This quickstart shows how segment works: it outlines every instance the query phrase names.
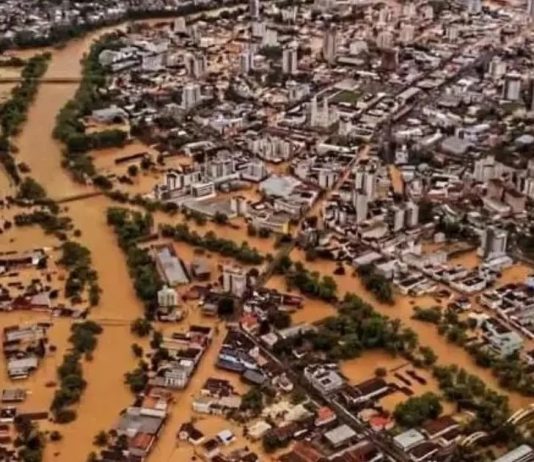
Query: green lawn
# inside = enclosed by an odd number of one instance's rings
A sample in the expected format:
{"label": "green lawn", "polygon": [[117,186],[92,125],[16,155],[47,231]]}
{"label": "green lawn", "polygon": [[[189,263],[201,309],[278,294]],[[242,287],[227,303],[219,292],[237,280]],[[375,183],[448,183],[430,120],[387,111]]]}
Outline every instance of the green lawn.
{"label": "green lawn", "polygon": [[351,105],[355,105],[359,99],[361,94],[350,90],[342,90],[334,96],[331,100],[332,102],[337,103],[347,103]]}

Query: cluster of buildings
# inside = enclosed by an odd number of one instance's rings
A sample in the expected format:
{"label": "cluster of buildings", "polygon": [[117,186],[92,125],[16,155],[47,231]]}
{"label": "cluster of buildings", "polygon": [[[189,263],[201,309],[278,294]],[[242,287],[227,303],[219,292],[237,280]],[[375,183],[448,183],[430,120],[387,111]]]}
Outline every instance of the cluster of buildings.
{"label": "cluster of buildings", "polygon": [[165,388],[172,390],[180,390],[186,387],[200,362],[206,350],[211,343],[215,330],[211,327],[192,325],[186,333],[176,332],[168,337],[164,337],[160,348],[166,349],[168,358],[159,362],[155,371],[155,376],[148,381],[150,386]]}
{"label": "cluster of buildings", "polygon": [[137,460],[142,461],[146,459],[160,435],[165,425],[172,403],[172,395],[169,390],[163,388],[151,387],[142,398],[132,406],[126,408],[121,414],[113,430],[117,433],[117,440],[123,437],[126,441],[126,447],[118,447],[112,444],[107,448],[101,451],[101,457],[105,460]]}
{"label": "cluster of buildings", "polygon": [[[243,318],[240,330],[230,330],[218,354],[217,367],[237,373],[248,383],[261,387],[275,397],[272,404],[263,406],[260,414],[252,419],[248,419],[246,426],[246,435],[252,442],[264,439],[279,441],[281,448],[296,440],[292,450],[280,456],[280,461],[312,460],[298,458],[301,451],[313,451],[319,461],[321,457],[340,456],[346,453],[371,456],[360,460],[373,461],[386,460],[381,452],[368,440],[363,438],[349,426],[339,421],[336,412],[327,406],[320,406],[310,401],[298,403],[292,403],[289,397],[294,388],[292,381],[281,366],[262,350],[251,340],[253,333],[246,330],[246,320]],[[210,379],[192,405],[195,412],[227,415],[238,410],[239,399],[232,386],[225,381]],[[307,442],[305,448],[302,442],[304,438]],[[198,442],[193,444],[201,444],[203,440]]]}
{"label": "cluster of buildings", "polygon": [[215,462],[257,462],[260,460],[258,455],[247,446],[242,448],[224,451],[225,448],[235,442],[236,436],[231,430],[227,429],[222,430],[212,437],[208,437],[191,422],[183,423],[177,434],[179,440],[191,444],[195,449],[195,454],[199,454],[205,460],[209,460]]}
{"label": "cluster of buildings", "polygon": [[37,324],[19,325],[10,326],[3,328],[2,341],[2,350],[6,363],[8,377],[12,380],[27,379],[38,367],[40,359],[44,357],[46,353],[48,337],[47,336],[48,324],[38,323]]}
{"label": "cluster of buildings", "polygon": [[147,376],[145,388],[138,394],[134,403],[122,411],[117,422],[113,428],[113,436],[105,447],[100,452],[101,460],[110,460],[125,461],[129,460],[144,461],[148,457],[166,425],[169,414],[173,406],[173,391],[185,388],[195,371],[203,355],[210,344],[214,333],[214,328],[192,325],[187,332],[176,332],[168,337],[164,337],[159,348],[166,351],[165,359],[155,362],[153,368]]}
{"label": "cluster of buildings", "polygon": [[[534,1],[525,6],[482,6],[480,1],[454,2],[438,6],[435,2],[362,4],[329,0],[317,0],[297,5],[277,5],[251,0],[247,8],[212,17],[181,17],[154,28],[133,28],[97,57],[108,73],[107,86],[100,89],[110,105],[95,111],[88,118],[101,125],[123,122],[139,138],[156,146],[160,154],[155,171],[162,173],[155,187],[145,193],[151,197],[212,219],[243,217],[254,227],[287,234],[290,223],[302,223],[299,240],[309,249],[359,268],[367,265],[405,294],[437,293],[444,286],[465,296],[480,295],[480,303],[516,328],[488,318],[481,325],[485,343],[502,358],[521,349],[522,341],[515,328],[528,334],[532,329],[532,283],[491,288],[516,255],[512,233],[529,233],[534,195],[534,131],[531,126],[534,108],[532,37],[525,17],[534,18]],[[407,461],[424,462],[449,454],[462,434],[458,423],[447,415],[400,434],[386,444],[369,427],[384,430],[390,423],[381,416],[364,423],[359,414],[393,391],[412,393],[406,383],[425,381],[412,370],[392,384],[379,376],[353,386],[333,366],[307,363],[301,377],[329,405],[312,409],[279,401],[246,427],[251,439],[270,437],[282,444],[306,436],[281,458],[283,462],[332,460],[377,462],[401,453]],[[269,322],[277,312],[298,309],[302,299],[273,291],[249,291],[247,270],[236,265],[223,265],[221,283],[223,291],[245,300],[238,328],[229,331],[217,356],[216,367],[238,374],[247,383],[287,394],[294,386],[290,374],[269,353],[279,342],[301,336],[315,327],[303,324],[274,330]],[[128,437],[130,455],[143,459],[148,453],[166,420],[169,390],[185,389],[211,340],[214,329],[191,325],[189,332],[164,338],[161,347],[169,353],[152,371],[144,403],[126,409],[116,431]],[[166,286],[158,292],[159,315],[179,320],[177,287],[206,276],[200,261],[187,266],[170,246],[157,246],[151,251]],[[211,378],[191,404],[197,413],[224,415],[240,410],[241,398],[228,382]],[[257,460],[250,452],[223,457],[221,449],[234,439],[228,430],[208,439],[190,422],[179,430],[179,438],[198,447],[211,460]],[[476,268],[450,263],[447,251],[425,251],[422,241],[464,241],[478,252],[481,262]],[[216,300],[206,299],[202,308],[207,313],[217,308]],[[316,219],[302,221],[320,200]],[[168,166],[181,156],[190,158],[186,165]],[[300,361],[306,353],[297,348],[291,353]]]}
{"label": "cluster of buildings", "polygon": [[530,338],[534,337],[531,329],[534,312],[533,292],[534,286],[531,281],[532,277],[530,277],[522,284],[506,284],[496,288],[485,291],[480,294],[480,304],[495,312],[497,316],[504,319]]}
{"label": "cluster of buildings", "polygon": [[176,12],[176,14],[223,5],[230,2],[193,1],[159,0],[152,1],[120,0],[88,1],[66,0],[62,2],[31,0],[23,3],[7,0],[0,5],[0,44],[8,47],[50,45],[66,40],[72,36],[73,31],[84,31],[120,22],[132,17],[147,17],[164,13]]}

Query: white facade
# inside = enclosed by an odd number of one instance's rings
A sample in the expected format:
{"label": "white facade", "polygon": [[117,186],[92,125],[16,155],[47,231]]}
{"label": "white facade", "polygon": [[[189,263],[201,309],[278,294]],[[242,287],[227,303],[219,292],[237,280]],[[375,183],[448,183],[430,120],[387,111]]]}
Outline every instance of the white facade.
{"label": "white facade", "polygon": [[400,41],[405,44],[411,43],[413,41],[415,34],[415,26],[411,24],[404,24],[401,29],[400,32]]}
{"label": "white facade", "polygon": [[323,41],[323,45],[322,52],[324,60],[331,64],[335,62],[337,51],[337,32],[335,28],[330,28],[325,31]]}
{"label": "white facade", "polygon": [[504,230],[500,230],[489,225],[483,232],[481,238],[481,244],[478,250],[479,255],[489,260],[506,255],[508,233]]}
{"label": "white facade", "polygon": [[244,269],[238,266],[225,265],[223,268],[223,290],[234,295],[239,297],[243,295],[246,289],[246,273]]}
{"label": "white facade", "polygon": [[482,4],[481,0],[466,0],[466,8],[469,14],[477,14],[481,12],[482,8]]}
{"label": "white facade", "polygon": [[323,98],[320,109],[318,105],[316,97],[314,97],[311,102],[310,109],[310,123],[312,127],[327,128],[334,124],[339,119],[338,114],[336,110],[331,110],[328,102],[327,98]]}
{"label": "white facade", "polygon": [[251,32],[253,37],[256,37],[261,38],[265,35],[266,31],[266,25],[264,22],[254,21],[251,26]]}
{"label": "white facade", "polygon": [[292,75],[297,73],[298,60],[297,51],[294,47],[290,47],[283,50],[282,61],[282,70],[284,74],[288,74]]}
{"label": "white facade", "polygon": [[410,201],[406,205],[406,226],[410,228],[416,227],[419,223],[419,206],[415,203]]}
{"label": "white facade", "polygon": [[521,80],[522,78],[520,74],[514,73],[509,73],[504,77],[503,94],[504,99],[512,101],[516,101],[520,99],[521,93]]}
{"label": "white facade", "polygon": [[448,40],[452,42],[457,40],[459,35],[459,29],[457,25],[456,24],[452,24],[447,26],[445,34],[447,39]]}
{"label": "white facade", "polygon": [[259,18],[260,14],[260,4],[259,0],[249,0],[249,13],[251,18],[255,19]]}
{"label": "white facade", "polygon": [[254,70],[254,56],[255,56],[253,51],[249,49],[250,50],[243,51],[240,55],[240,72],[243,74],[247,74],[251,71]]}
{"label": "white facade", "polygon": [[177,291],[165,285],[162,289],[158,291],[157,298],[158,296],[158,305],[163,308],[174,307],[178,305],[178,296]]}
{"label": "white facade", "polygon": [[189,53],[184,57],[185,65],[188,75],[195,78],[202,78],[207,71],[207,60],[204,54],[200,53]]}
{"label": "white facade", "polygon": [[277,30],[273,29],[267,29],[264,34],[262,40],[262,46],[269,47],[274,47],[278,46],[278,34]]}
{"label": "white facade", "polygon": [[356,223],[361,223],[367,219],[369,198],[366,194],[359,192],[355,195]]}
{"label": "white facade", "polygon": [[376,44],[378,48],[383,49],[391,48],[393,44],[393,35],[389,30],[386,30],[379,32],[376,38]]}
{"label": "white facade", "polygon": [[189,83],[184,86],[182,94],[182,107],[187,110],[188,110],[196,106],[201,100],[201,94],[200,85],[192,83]]}

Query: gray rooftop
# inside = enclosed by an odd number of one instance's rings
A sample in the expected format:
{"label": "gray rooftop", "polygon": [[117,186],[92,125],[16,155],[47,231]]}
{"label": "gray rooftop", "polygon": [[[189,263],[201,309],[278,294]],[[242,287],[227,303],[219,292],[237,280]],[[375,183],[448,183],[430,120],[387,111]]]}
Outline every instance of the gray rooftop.
{"label": "gray rooftop", "polygon": [[177,257],[173,256],[168,248],[166,247],[157,250],[156,257],[167,281],[169,285],[184,284],[189,283],[189,279],[184,269],[182,264]]}
{"label": "gray rooftop", "polygon": [[274,175],[260,183],[260,190],[264,192],[268,196],[274,196],[288,198],[296,187],[300,185],[300,181],[290,176],[280,176]]}
{"label": "gray rooftop", "polygon": [[162,418],[153,416],[141,415],[141,408],[134,407],[130,407],[121,415],[118,423],[116,429],[119,434],[127,433],[131,435],[141,432],[153,435],[157,433],[162,424],[163,420]]}
{"label": "gray rooftop", "polygon": [[343,424],[325,433],[324,436],[333,446],[337,446],[351,439],[356,436],[356,432],[352,428],[345,424]]}

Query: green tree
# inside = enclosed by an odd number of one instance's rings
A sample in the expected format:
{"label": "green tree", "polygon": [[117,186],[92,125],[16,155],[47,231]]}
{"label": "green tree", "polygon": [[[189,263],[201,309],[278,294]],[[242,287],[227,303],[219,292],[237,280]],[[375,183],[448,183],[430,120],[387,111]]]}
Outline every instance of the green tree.
{"label": "green tree", "polygon": [[242,397],[240,408],[241,410],[246,412],[248,411],[255,415],[259,415],[263,409],[263,394],[258,387],[253,387],[246,393]]}
{"label": "green tree", "polygon": [[135,343],[131,345],[132,353],[133,353],[135,357],[140,358],[142,357],[144,352],[142,347],[139,345]]}
{"label": "green tree", "polygon": [[235,308],[235,301],[233,297],[229,296],[223,296],[218,300],[217,309],[218,315],[221,317],[229,317],[233,315]]}
{"label": "green tree", "polygon": [[44,188],[32,178],[26,176],[19,186],[19,190],[17,196],[20,199],[24,199],[28,200],[37,201],[42,200],[46,198],[46,192]]}
{"label": "green tree", "polygon": [[104,431],[100,431],[94,438],[92,443],[96,446],[102,447],[107,445],[108,443],[108,436],[107,432]]}
{"label": "green tree", "polygon": [[224,224],[228,223],[228,216],[225,214],[217,211],[214,217],[214,221],[218,224]]}
{"label": "green tree", "polygon": [[420,425],[425,421],[429,419],[435,419],[440,415],[443,409],[438,396],[431,392],[427,392],[420,396],[412,397],[397,405],[394,411],[394,416],[397,422],[401,425],[408,428],[416,427]]}
{"label": "green tree", "polygon": [[138,318],[131,322],[130,331],[138,337],[145,337],[149,335],[152,330],[152,326],[150,322],[143,318]]}

